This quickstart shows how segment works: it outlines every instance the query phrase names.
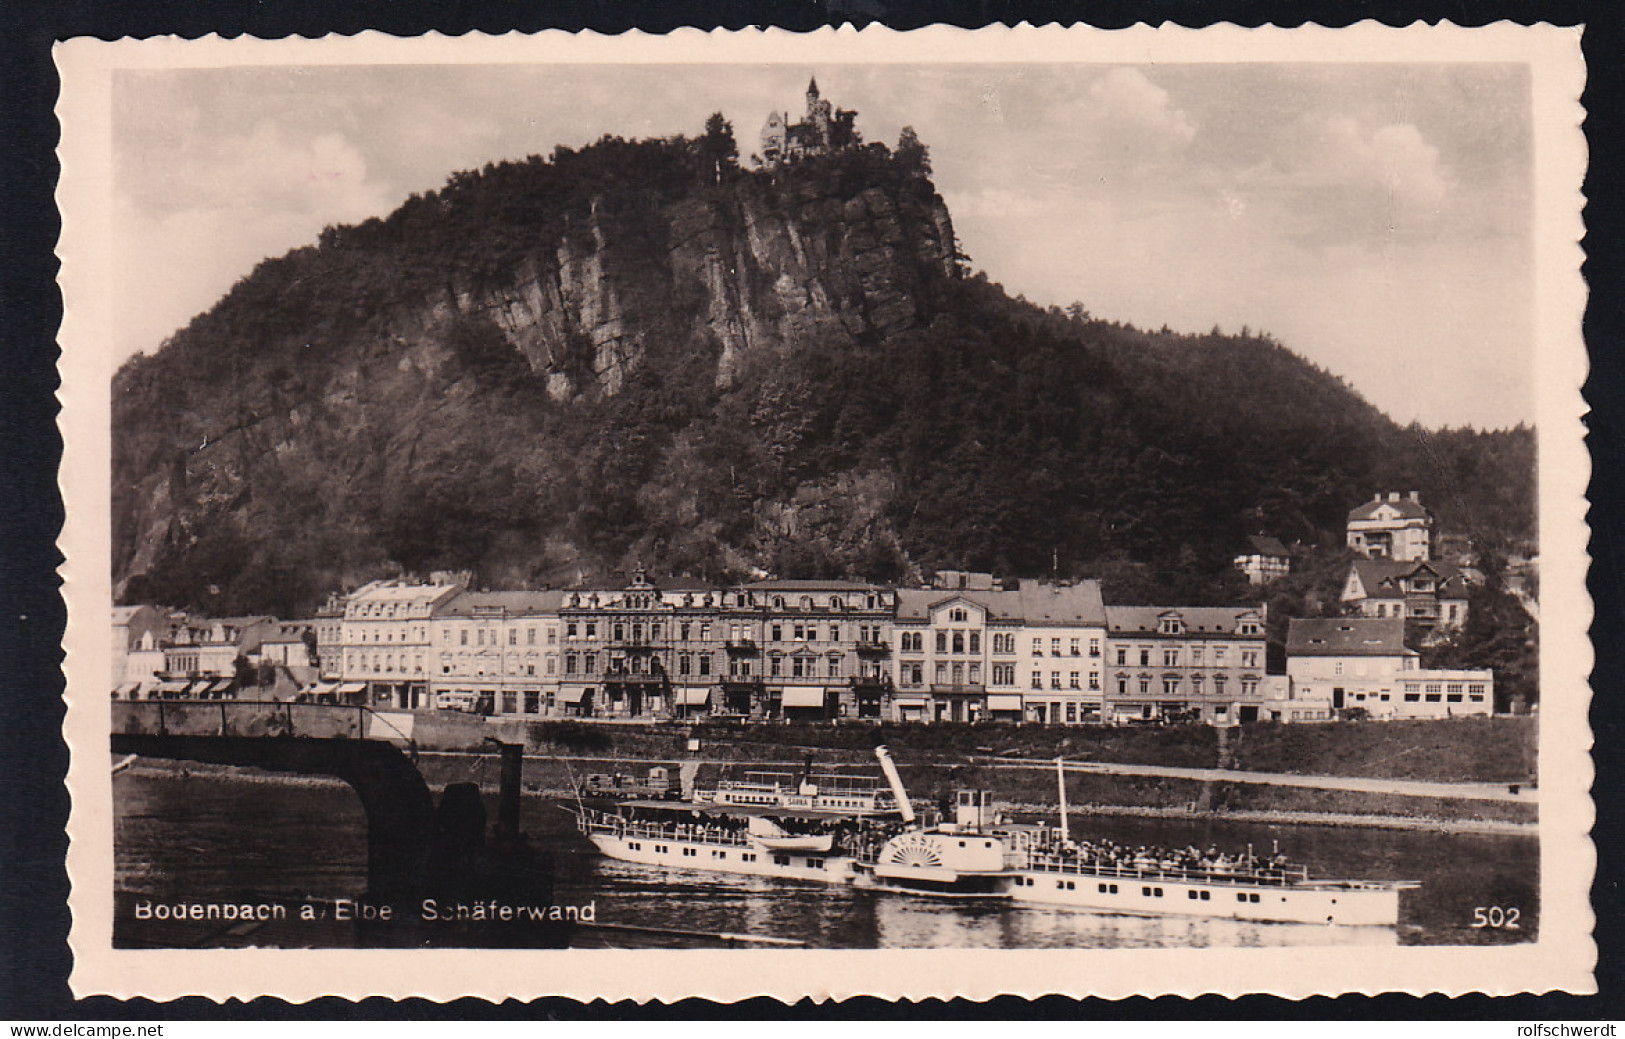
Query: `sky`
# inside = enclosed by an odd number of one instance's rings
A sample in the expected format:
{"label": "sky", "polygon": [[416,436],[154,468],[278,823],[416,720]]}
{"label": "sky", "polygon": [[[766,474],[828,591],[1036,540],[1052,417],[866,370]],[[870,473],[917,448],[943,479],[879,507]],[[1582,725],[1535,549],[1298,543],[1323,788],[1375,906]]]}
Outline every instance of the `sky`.
{"label": "sky", "polygon": [[620,66],[592,73],[560,66],[357,66],[118,71],[113,93],[116,354],[150,353],[266,258],[312,242],[324,227],[388,214],[411,194],[441,187],[452,172],[616,136],[698,135],[711,111],[726,115],[747,159],[770,109],[801,116],[809,75],[836,106],[856,110],[863,137],[893,144],[906,124],[928,145],[935,178],[971,267],[1036,304],[1083,303],[1094,316],[1153,329],[1266,333],[1347,382],[1398,422],[1492,428],[1533,421],[1532,131],[1528,72],[1521,64],[1379,64]]}

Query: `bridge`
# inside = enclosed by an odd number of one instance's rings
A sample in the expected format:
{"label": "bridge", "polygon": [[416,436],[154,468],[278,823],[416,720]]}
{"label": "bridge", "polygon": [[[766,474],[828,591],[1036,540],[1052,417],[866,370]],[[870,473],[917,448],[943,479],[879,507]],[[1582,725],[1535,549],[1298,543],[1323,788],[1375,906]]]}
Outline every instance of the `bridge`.
{"label": "bridge", "polygon": [[[283,772],[338,777],[353,788],[361,800],[367,822],[369,894],[379,898],[407,900],[419,896],[434,879],[439,865],[484,842],[485,816],[476,790],[443,798],[438,814],[432,793],[416,767],[411,714],[376,711],[366,706],[257,701],[115,701],[112,705],[111,745],[113,753],[259,768]],[[517,844],[521,746],[502,743],[502,786],[497,837]]]}

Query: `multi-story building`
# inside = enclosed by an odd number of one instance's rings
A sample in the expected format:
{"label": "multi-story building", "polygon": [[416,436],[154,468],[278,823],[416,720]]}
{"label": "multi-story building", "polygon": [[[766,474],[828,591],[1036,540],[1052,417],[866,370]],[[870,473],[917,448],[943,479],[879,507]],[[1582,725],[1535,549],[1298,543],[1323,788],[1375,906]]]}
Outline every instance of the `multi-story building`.
{"label": "multi-story building", "polygon": [[1420,502],[1418,492],[1413,491],[1403,497],[1397,492],[1389,492],[1386,497],[1380,494],[1349,512],[1347,523],[1347,544],[1350,549],[1370,558],[1383,558],[1401,561],[1427,561],[1431,556],[1432,518]]}
{"label": "multi-story building", "polygon": [[1341,717],[1358,710],[1377,720],[1487,715],[1493,712],[1493,673],[1488,670],[1422,670],[1417,653],[1404,645],[1405,623],[1402,618],[1291,619],[1287,639],[1288,698],[1281,706],[1284,721],[1305,721]]}
{"label": "multi-story building", "polygon": [[1265,619],[1262,609],[1199,607],[1107,607],[1107,655],[1103,717],[1113,722],[1185,717],[1223,724],[1258,720],[1265,695]]}
{"label": "multi-story building", "polygon": [[1254,585],[1262,585],[1290,573],[1290,553],[1278,539],[1261,535],[1253,535],[1248,540],[1248,550],[1234,558],[1233,565],[1248,577],[1249,582]]}
{"label": "multi-story building", "polygon": [[314,655],[311,651],[311,642],[314,636],[315,620],[280,622],[265,631],[255,651],[250,658],[252,663],[302,668],[314,665]]}
{"label": "multi-story building", "polygon": [[539,716],[556,713],[559,678],[560,644],[560,609],[565,594],[557,591],[463,591],[438,606],[431,621],[432,665],[428,681],[431,707],[485,714]]}
{"label": "multi-story building", "polygon": [[558,702],[564,714],[582,717],[651,718],[696,712],[710,703],[712,687],[724,672],[725,658],[717,624],[718,594],[706,588],[655,588],[640,569],[626,588],[618,591],[573,590],[565,593],[560,611],[562,659]]}
{"label": "multi-story building", "polygon": [[165,638],[160,644],[165,661],[156,692],[163,697],[219,698],[234,695],[237,661],[256,652],[262,639],[279,628],[276,618],[265,616],[214,618],[171,618]]}
{"label": "multi-story building", "polygon": [[889,626],[896,596],[891,589],[867,583],[847,581],[764,580],[725,590],[720,621],[725,631],[731,693],[724,694],[734,712],[745,704],[744,690],[750,689],[753,716],[794,719],[881,718],[890,681],[887,663],[891,651]]}
{"label": "multi-story building", "polygon": [[433,649],[431,630],[436,610],[463,592],[464,584],[449,575],[436,574],[427,585],[386,579],[368,584],[347,597],[342,628],[343,644],[342,683],[337,692],[343,698],[405,710],[429,707],[430,654]]}
{"label": "multi-story building", "polygon": [[158,674],[163,670],[163,657],[157,646],[167,632],[169,621],[168,611],[152,605],[113,607],[112,614],[112,663],[111,684],[116,695],[124,699],[136,698],[159,682]]}
{"label": "multi-story building", "polygon": [[1019,593],[1000,590],[956,590],[934,589],[899,589],[892,635],[896,661],[893,718],[899,721],[978,721],[989,711],[987,686],[991,651],[989,641],[990,627],[1002,635],[1019,631]]}
{"label": "multi-story building", "polygon": [[1341,595],[1345,608],[1364,617],[1381,619],[1395,617],[1416,622],[1425,630],[1453,630],[1465,625],[1468,612],[1468,579],[1465,573],[1453,565],[1441,562],[1358,559],[1352,564]]}
{"label": "multi-story building", "polygon": [[[1019,658],[1014,666],[1018,680],[1023,681],[1024,712],[1018,716],[1030,721],[1057,724],[1100,720],[1104,696],[1107,634],[1107,617],[1098,582],[1090,580],[1067,584],[1051,584],[1022,580],[1018,594],[1020,629],[1013,637]],[[997,656],[994,661],[995,678],[1003,678]],[[995,634],[994,650],[1002,648]]]}
{"label": "multi-story building", "polygon": [[344,660],[343,653],[343,629],[345,613],[345,596],[341,593],[333,593],[323,605],[317,609],[314,620],[319,673],[323,683],[336,685],[342,678]]}

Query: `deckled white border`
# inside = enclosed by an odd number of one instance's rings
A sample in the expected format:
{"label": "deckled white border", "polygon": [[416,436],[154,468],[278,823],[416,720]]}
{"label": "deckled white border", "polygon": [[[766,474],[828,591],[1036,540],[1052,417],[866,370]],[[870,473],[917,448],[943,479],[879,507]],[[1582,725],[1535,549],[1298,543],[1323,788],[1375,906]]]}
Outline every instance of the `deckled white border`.
{"label": "deckled white border", "polygon": [[[1581,332],[1581,186],[1586,160],[1579,100],[1585,76],[1576,27],[1389,27],[1369,22],[1343,29],[1141,26],[1119,31],[1053,27],[823,30],[802,36],[778,31],[640,33],[401,39],[373,33],[323,39],[75,40],[59,45],[63,231],[59,252],[66,313],[61,336],[65,591],[68,603],[66,736],[70,746],[73,990],[77,996],[252,998],[266,993],[297,1002],[324,995],[521,998],[549,995],[646,1001],[699,995],[726,1002],[759,995],[796,998],[1040,995],[1275,994],[1595,992],[1588,892],[1593,866],[1588,674],[1591,667],[1584,493],[1589,473],[1580,389],[1587,368]],[[523,63],[595,64],[789,62],[805,65],[862,63],[1514,61],[1531,67],[1535,115],[1536,373],[1542,567],[1541,902],[1539,942],[1524,946],[1350,949],[780,951],[112,950],[113,869],[105,691],[110,687],[110,455],[111,83],[113,69],[279,65]]]}

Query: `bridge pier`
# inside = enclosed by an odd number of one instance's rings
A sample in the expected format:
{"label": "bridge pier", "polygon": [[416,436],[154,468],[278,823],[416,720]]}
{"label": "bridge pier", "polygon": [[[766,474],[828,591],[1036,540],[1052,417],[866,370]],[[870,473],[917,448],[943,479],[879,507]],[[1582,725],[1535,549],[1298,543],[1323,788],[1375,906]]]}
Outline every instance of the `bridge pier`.
{"label": "bridge pier", "polygon": [[382,900],[409,902],[431,886],[430,868],[431,852],[436,836],[435,809],[432,794],[417,769],[398,747],[386,741],[340,738],[273,738],[242,736],[114,732],[111,737],[113,753],[252,767],[303,774],[335,776],[350,785],[360,797],[367,821],[369,895]]}

